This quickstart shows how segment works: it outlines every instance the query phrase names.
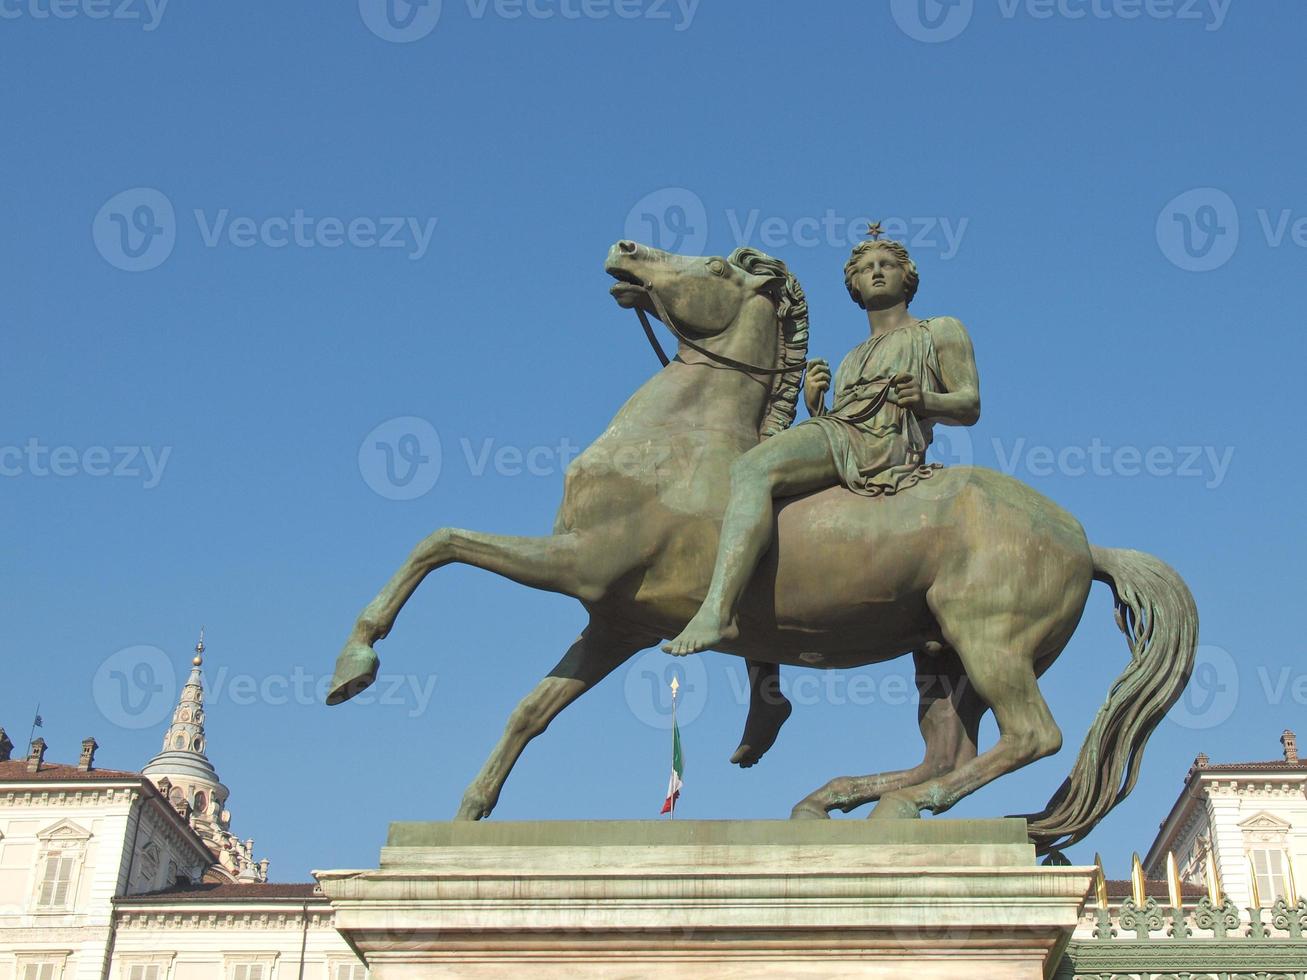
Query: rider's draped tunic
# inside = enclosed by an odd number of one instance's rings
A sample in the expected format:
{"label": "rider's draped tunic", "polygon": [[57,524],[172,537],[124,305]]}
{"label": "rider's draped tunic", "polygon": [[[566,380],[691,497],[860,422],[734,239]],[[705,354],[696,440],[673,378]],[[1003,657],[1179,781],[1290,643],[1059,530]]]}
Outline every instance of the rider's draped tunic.
{"label": "rider's draped tunic", "polygon": [[898,375],[909,374],[920,381],[923,391],[944,392],[938,359],[926,320],[868,337],[842,360],[834,378],[835,400],[831,410],[798,424],[818,426],[828,439],[842,484],[857,493],[869,496],[893,494],[931,476],[940,466],[923,461],[932,439],[933,425],[888,400],[891,381]]}

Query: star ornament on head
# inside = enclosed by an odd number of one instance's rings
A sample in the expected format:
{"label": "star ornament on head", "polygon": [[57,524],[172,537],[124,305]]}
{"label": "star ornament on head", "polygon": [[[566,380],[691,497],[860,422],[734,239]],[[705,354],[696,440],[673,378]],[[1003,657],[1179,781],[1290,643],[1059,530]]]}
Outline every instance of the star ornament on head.
{"label": "star ornament on head", "polygon": [[874,241],[878,241],[880,237],[884,233],[881,221],[876,221],[869,224],[865,235]]}

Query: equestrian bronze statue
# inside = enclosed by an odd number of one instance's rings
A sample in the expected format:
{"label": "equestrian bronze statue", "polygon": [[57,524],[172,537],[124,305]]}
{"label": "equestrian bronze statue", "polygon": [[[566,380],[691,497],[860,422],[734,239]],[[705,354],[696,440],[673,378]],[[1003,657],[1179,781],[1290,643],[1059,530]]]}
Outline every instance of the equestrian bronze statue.
{"label": "equestrian bronze statue", "polygon": [[[1027,816],[1031,838],[1043,853],[1081,840],[1135,785],[1146,741],[1189,680],[1197,639],[1197,612],[1190,592],[1170,566],[1142,552],[1091,546],[1074,517],[1010,476],[977,467],[940,467],[924,462],[933,424],[972,424],[980,411],[971,341],[957,319],[918,320],[906,312],[919,278],[903,246],[885,240],[862,243],[845,269],[850,294],[867,312],[870,334],[836,372],[834,407],[823,405],[830,372],[823,361],[807,362],[808,319],[803,290],[781,261],[745,247],[725,256],[689,257],[623,240],[610,249],[606,267],[618,305],[661,320],[678,337],[678,354],[629,399],[598,440],[570,465],[552,535],[515,538],[445,527],[426,537],[358,619],[336,665],[328,704],[348,700],[374,682],[379,663],[373,648],[426,575],[450,562],[482,567],[525,585],[575,597],[589,611],[590,623],[552,671],[514,709],[498,744],[463,796],[457,819],[486,818],[521,751],[562,709],[638,652],[671,638],[663,649],[682,655],[709,648],[748,659],[752,696],[745,735],[733,761],[750,766],[770,745],[790,706],[776,695],[779,665],[848,669],[913,655],[925,758],[910,770],[834,778],[794,805],[793,818],[820,818],[878,800],[871,818],[914,818],[926,809],[939,814],[990,781],[1061,749],[1061,734],[1037,684],[1077,627],[1093,580],[1110,585],[1131,658],[1095,719],[1070,775],[1042,812]],[[977,733],[985,711],[993,711],[1000,738],[980,752]],[[792,426],[803,378],[811,419]]]}

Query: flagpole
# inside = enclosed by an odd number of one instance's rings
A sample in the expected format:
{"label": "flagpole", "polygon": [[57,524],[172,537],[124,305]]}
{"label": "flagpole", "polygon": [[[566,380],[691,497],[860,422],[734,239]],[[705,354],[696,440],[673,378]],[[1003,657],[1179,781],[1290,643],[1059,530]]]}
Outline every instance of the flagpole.
{"label": "flagpole", "polygon": [[40,704],[38,702],[29,734],[26,750],[30,754],[30,747],[34,737],[36,727],[40,726],[43,727],[43,722],[40,716]]}
{"label": "flagpole", "polygon": [[[672,696],[671,712],[672,720],[673,746],[673,765],[675,761],[675,744],[677,735],[676,716],[677,697],[679,686],[679,682],[677,677],[674,673],[670,685]],[[676,794],[674,791],[671,797],[671,806],[669,810],[669,820],[674,819],[676,806]]]}

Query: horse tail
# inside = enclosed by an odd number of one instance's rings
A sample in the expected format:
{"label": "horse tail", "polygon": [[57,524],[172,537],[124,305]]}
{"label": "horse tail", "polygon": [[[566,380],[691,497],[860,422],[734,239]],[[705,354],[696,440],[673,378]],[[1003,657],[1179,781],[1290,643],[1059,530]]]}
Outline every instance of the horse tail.
{"label": "horse tail", "polygon": [[1167,563],[1140,551],[1091,547],[1094,579],[1111,585],[1116,603],[1116,620],[1131,649],[1131,662],[1115,683],[1091,726],[1071,773],[1040,814],[1027,815],[1030,837],[1040,854],[1056,851],[1082,840],[1135,787],[1146,742],[1172,705],[1179,699],[1193,670],[1199,621],[1193,596],[1179,575]]}

